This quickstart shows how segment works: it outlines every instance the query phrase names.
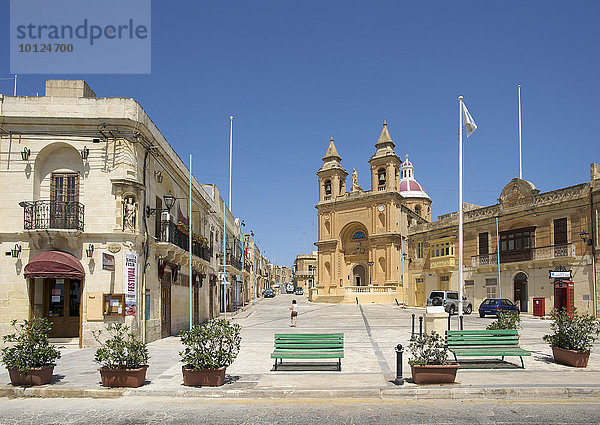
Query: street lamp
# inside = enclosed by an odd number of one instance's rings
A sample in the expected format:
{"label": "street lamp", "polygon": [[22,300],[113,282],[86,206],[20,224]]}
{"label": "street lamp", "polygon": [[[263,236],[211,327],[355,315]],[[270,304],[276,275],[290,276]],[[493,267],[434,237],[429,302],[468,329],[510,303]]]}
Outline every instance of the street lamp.
{"label": "street lamp", "polygon": [[592,238],[588,238],[589,233],[587,231],[583,231],[579,234],[580,238],[588,245],[591,246],[593,245],[593,241]]}
{"label": "street lamp", "polygon": [[163,195],[163,198],[166,208],[151,208],[148,206],[146,206],[146,216],[149,217],[159,212],[165,211],[170,212],[171,208],[173,207],[175,202],[177,198],[171,194],[171,191],[167,194]]}
{"label": "street lamp", "polygon": [[372,261],[368,261],[369,271],[369,285],[372,286],[372,267],[374,264],[374,262]]}

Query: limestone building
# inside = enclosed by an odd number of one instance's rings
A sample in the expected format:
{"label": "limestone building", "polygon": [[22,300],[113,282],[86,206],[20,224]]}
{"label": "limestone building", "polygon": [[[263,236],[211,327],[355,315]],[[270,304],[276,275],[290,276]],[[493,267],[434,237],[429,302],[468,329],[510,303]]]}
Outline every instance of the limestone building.
{"label": "limestone building", "polygon": [[302,254],[297,256],[294,262],[294,284],[296,288],[301,288],[308,294],[309,290],[315,286],[315,282],[317,275],[317,256],[316,252],[312,254]]}
{"label": "limestone building", "polygon": [[[134,333],[148,341],[175,334],[189,326],[191,305],[193,322],[198,323],[216,316],[223,307],[223,290],[218,278],[223,262],[231,284],[226,286],[228,310],[239,300],[242,250],[240,224],[223,205],[217,186],[192,182],[192,211],[188,210],[189,170],[138,103],[130,98],[98,98],[84,81],[47,80],[45,97],[0,96],[0,178],[3,200],[0,210],[5,218],[0,224],[0,243],[4,254],[0,262],[0,333],[7,333],[11,320],[45,316],[52,322],[52,337],[71,338],[81,346],[94,345],[91,331],[116,320],[130,325]],[[191,277],[188,248],[190,231],[192,235]]]}
{"label": "limestone building", "polygon": [[341,166],[341,160],[332,137],[323,160],[323,165],[317,172],[318,179],[319,201],[316,207],[318,211],[318,240],[315,244],[318,248],[318,276],[315,289],[311,294],[311,299],[318,301],[354,302],[355,298],[377,297],[382,300],[392,301],[397,295],[397,290],[402,288],[404,263],[401,251],[404,247],[410,227],[429,222],[431,212],[431,200],[415,179],[413,166],[408,159],[403,163],[394,151],[395,146],[384,121],[383,128],[375,146],[375,152],[369,160],[370,168],[370,190],[363,190],[359,184],[356,170],[352,174],[352,186],[347,191],[346,184],[347,171]]}
{"label": "limestone building", "polygon": [[[567,295],[560,286],[567,285],[550,278],[550,271],[560,268],[569,272],[572,291],[568,299],[570,307],[576,307],[579,311],[592,313],[598,309],[598,274],[597,265],[600,198],[600,166],[591,164],[590,182],[542,193],[530,182],[516,178],[507,184],[501,192],[497,204],[485,207],[464,204],[464,294],[476,308],[486,298],[507,298],[516,304],[523,313],[534,314],[534,303],[541,309],[537,314],[548,314],[553,307],[565,305],[560,298]],[[409,304],[424,306],[430,290],[458,290],[458,212],[439,217],[436,221],[411,227],[409,236],[410,280],[408,286]]]}

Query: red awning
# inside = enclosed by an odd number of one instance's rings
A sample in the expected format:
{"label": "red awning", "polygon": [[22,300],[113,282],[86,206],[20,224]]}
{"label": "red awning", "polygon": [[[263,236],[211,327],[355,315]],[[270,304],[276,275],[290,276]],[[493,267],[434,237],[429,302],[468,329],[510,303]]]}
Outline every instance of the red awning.
{"label": "red awning", "polygon": [[68,253],[60,251],[47,251],[39,254],[33,257],[25,267],[23,275],[27,278],[58,278],[83,279],[85,275],[84,269],[80,261],[75,257]]}

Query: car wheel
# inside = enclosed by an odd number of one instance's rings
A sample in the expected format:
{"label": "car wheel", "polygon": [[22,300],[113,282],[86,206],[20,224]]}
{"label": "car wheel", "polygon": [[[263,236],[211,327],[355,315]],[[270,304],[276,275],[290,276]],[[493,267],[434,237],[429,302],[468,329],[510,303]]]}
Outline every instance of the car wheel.
{"label": "car wheel", "polygon": [[465,314],[469,315],[470,314],[472,313],[472,306],[470,305],[468,305],[465,310]]}
{"label": "car wheel", "polygon": [[484,318],[485,316],[485,314],[480,312],[479,314],[480,318]]}
{"label": "car wheel", "polygon": [[452,304],[449,308],[449,313],[450,315],[454,315],[455,313],[455,306],[453,305]]}

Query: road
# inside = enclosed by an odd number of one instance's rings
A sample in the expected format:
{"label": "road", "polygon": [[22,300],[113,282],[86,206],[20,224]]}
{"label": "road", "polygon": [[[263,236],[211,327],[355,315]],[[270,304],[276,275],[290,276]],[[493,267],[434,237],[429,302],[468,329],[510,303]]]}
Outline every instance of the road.
{"label": "road", "polygon": [[354,399],[350,400],[281,399],[273,400],[230,400],[142,397],[131,397],[111,400],[85,399],[0,399],[0,424],[78,424],[87,423],[117,425],[122,424],[260,424],[369,424],[373,423],[432,424],[449,424],[453,423],[470,424],[575,424],[596,423],[600,422],[600,407],[598,399],[574,400],[516,400],[482,401],[399,400],[391,401]]}

